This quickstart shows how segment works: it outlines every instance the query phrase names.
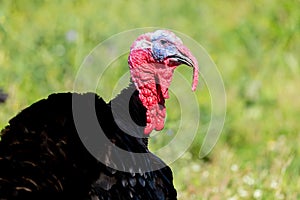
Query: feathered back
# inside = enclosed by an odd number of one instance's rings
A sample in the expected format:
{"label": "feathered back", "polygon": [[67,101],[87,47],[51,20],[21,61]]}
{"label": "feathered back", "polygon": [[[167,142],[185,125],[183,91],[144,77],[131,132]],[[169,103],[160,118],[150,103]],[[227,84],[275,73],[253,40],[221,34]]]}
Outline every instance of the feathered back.
{"label": "feathered back", "polygon": [[[112,162],[111,157],[117,155],[114,151],[114,145],[129,152],[149,153],[142,162],[152,166],[163,163],[160,159],[149,152],[147,145],[147,138],[135,137],[143,135],[143,125],[145,125],[145,109],[139,100],[137,91],[131,85],[107,105],[98,95],[91,93],[84,94],[66,93],[52,94],[46,99],[41,100],[22,111],[15,117],[9,121],[9,125],[1,132],[0,153],[0,199],[12,199],[16,198],[23,199],[29,198],[38,199],[67,199],[71,198],[82,199],[176,199],[176,192],[172,183],[172,173],[169,167],[165,167],[159,170],[139,173],[117,170],[106,165],[114,166],[114,163],[106,163],[100,162],[87,150],[79,136],[74,120],[72,102],[77,98],[80,107],[84,108],[92,102],[100,125],[110,142],[94,141],[103,151],[99,152],[100,159],[106,158],[106,162]],[[125,114],[124,104],[129,103],[130,115],[134,122],[141,126],[129,124],[126,129],[118,127],[125,125],[129,120]],[[80,113],[83,115],[81,122],[88,128],[90,121],[84,113]],[[88,141],[90,132],[94,130],[86,129],[84,135]],[[113,114],[113,107],[119,110],[118,114]],[[132,157],[130,162],[135,163],[134,157]],[[125,158],[120,157],[119,161]],[[130,135],[126,134],[129,130]]]}

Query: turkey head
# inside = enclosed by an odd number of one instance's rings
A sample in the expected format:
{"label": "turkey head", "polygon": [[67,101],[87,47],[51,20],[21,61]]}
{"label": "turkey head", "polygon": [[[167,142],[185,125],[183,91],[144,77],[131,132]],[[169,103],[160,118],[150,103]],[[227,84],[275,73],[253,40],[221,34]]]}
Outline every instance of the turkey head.
{"label": "turkey head", "polygon": [[144,134],[148,135],[154,130],[158,131],[163,129],[166,114],[165,99],[169,98],[168,89],[170,85],[175,68],[182,64],[184,64],[193,68],[193,79],[192,90],[195,91],[198,81],[198,65],[197,61],[188,48],[184,46],[182,41],[173,32],[165,30],[157,30],[157,31],[144,34],[138,37],[130,48],[130,52],[128,62],[130,68],[131,78],[139,92],[139,97],[142,103],[147,110],[146,115],[147,122],[144,130]]}

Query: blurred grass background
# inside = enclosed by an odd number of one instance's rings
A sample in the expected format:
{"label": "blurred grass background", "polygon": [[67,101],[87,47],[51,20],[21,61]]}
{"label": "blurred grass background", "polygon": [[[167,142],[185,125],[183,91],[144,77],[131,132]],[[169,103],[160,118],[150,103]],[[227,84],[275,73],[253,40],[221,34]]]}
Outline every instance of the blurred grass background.
{"label": "blurred grass background", "polygon": [[[0,106],[0,127],[4,127],[8,120],[30,104],[52,93],[72,90],[73,82],[78,68],[85,57],[98,43],[119,32],[134,28],[154,26],[172,29],[185,33],[203,45],[216,63],[225,83],[228,104],[226,122],[220,139],[211,154],[205,159],[197,159],[201,140],[200,135],[183,157],[171,165],[174,173],[175,184],[179,194],[179,199],[226,199],[230,200],[243,199],[300,199],[299,185],[300,163],[299,154],[300,124],[299,66],[300,38],[300,0],[279,1],[281,0],[228,1],[207,0],[201,1],[164,1],[92,0],[67,1],[63,0],[34,0],[28,1],[0,0],[0,87],[10,94],[7,103]],[[210,99],[207,91],[203,88],[200,94],[201,121],[199,135],[204,134],[204,128],[209,118]],[[106,93],[111,91],[109,78],[102,92]],[[173,125],[178,119],[170,117],[167,123]],[[127,68],[123,66],[115,74],[122,74]],[[169,117],[177,109],[167,109]],[[152,147],[159,146],[160,142],[153,140]]]}

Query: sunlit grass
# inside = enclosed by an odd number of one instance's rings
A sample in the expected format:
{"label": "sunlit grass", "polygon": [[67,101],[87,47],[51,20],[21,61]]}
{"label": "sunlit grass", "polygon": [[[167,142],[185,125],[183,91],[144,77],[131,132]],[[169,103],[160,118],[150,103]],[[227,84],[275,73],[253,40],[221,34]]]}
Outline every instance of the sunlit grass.
{"label": "sunlit grass", "polygon": [[[298,142],[300,138],[300,103],[299,89],[300,81],[299,70],[300,34],[299,0],[282,1],[276,0],[236,1],[232,0],[224,2],[218,1],[162,1],[114,1],[110,2],[98,1],[7,1],[1,1],[0,12],[0,87],[9,93],[8,101],[0,107],[0,127],[5,126],[10,118],[32,103],[52,93],[72,90],[77,71],[86,55],[99,43],[113,34],[133,28],[155,26],[177,30],[190,36],[205,47],[216,63],[222,75],[225,84],[227,96],[227,114],[226,121],[221,137],[212,153],[205,159],[198,159],[201,142],[206,129],[210,113],[210,94],[203,88],[199,95],[203,95],[199,100],[201,111],[201,119],[199,135],[183,157],[171,165],[180,199],[300,199],[300,193],[297,187],[300,183],[300,164]],[[99,87],[97,92],[108,98],[118,77],[108,77]],[[168,118],[166,128],[176,128],[178,120],[178,110],[167,108]],[[169,136],[162,136],[160,141],[157,135],[150,145],[155,149],[165,144]],[[106,73],[110,76],[123,74],[126,69],[126,59],[122,59],[122,68]],[[168,105],[176,105],[176,100],[169,99]]]}

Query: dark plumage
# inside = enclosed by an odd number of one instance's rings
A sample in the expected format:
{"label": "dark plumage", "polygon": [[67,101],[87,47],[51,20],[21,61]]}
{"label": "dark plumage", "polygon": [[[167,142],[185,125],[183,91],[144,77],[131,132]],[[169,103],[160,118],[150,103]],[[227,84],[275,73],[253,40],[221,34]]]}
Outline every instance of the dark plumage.
{"label": "dark plumage", "polygon": [[[39,101],[23,111],[10,121],[10,125],[1,132],[0,159],[0,199],[8,199],[27,196],[43,199],[48,198],[44,194],[49,194],[51,199],[73,198],[78,199],[98,199],[140,199],[176,199],[176,192],[172,184],[172,173],[169,167],[146,173],[128,173],[112,169],[97,161],[87,150],[82,143],[77,133],[72,114],[72,98],[76,98],[83,108],[95,100],[95,106],[99,122],[106,135],[114,144],[127,151],[142,152],[149,152],[146,138],[138,138],[126,134],[115,124],[110,107],[111,103],[107,104],[98,96],[92,93],[83,94],[61,93],[51,95],[46,99]],[[132,112],[132,118],[140,120],[138,124],[145,125],[145,109],[139,101],[137,91],[131,96],[130,109],[142,112]],[[128,89],[124,90],[114,101],[119,101],[135,88],[131,85]],[[99,145],[106,146],[104,156],[109,156],[112,144],[103,143],[99,140]],[[158,159],[148,161],[150,166],[154,162],[163,162]],[[81,122],[89,127],[89,120]],[[138,134],[143,135],[143,131]]]}
{"label": "dark plumage", "polygon": [[[167,50],[157,61],[153,57],[151,65],[144,68],[140,63],[146,59],[149,63],[150,58],[144,58],[135,53],[151,56],[152,47],[144,49],[145,45],[141,45],[145,38],[141,35],[142,41],[138,39],[131,49],[129,66],[133,69],[139,69],[141,74],[136,71],[132,75],[133,79],[128,87],[121,92],[118,96],[108,103],[104,102],[102,98],[93,93],[80,94],[76,93],[64,93],[52,94],[46,99],[38,101],[22,111],[9,121],[9,125],[1,131],[0,154],[0,199],[60,199],[127,200],[131,199],[138,200],[171,200],[176,199],[176,191],[173,185],[172,171],[164,162],[150,152],[148,148],[148,134],[154,129],[161,129],[164,124],[160,121],[154,121],[160,119],[164,119],[164,99],[168,97],[167,91],[170,79],[166,85],[162,80],[153,87],[153,82],[146,81],[144,85],[137,77],[142,75],[144,69],[149,73],[149,67],[153,67],[153,75],[147,74],[150,78],[154,77],[156,68],[154,64],[160,62],[159,69],[169,69],[169,79],[174,68],[183,63],[197,68],[194,57],[190,60],[182,54],[170,55]],[[152,40],[147,34],[146,41],[156,43],[158,35],[168,40],[168,33],[173,40],[175,35],[167,31],[153,32]],[[181,45],[181,41],[174,40],[174,46]],[[156,119],[155,112],[162,115]],[[92,153],[87,145],[92,145]],[[126,156],[120,152],[127,152]],[[159,101],[153,101],[159,97]]]}

